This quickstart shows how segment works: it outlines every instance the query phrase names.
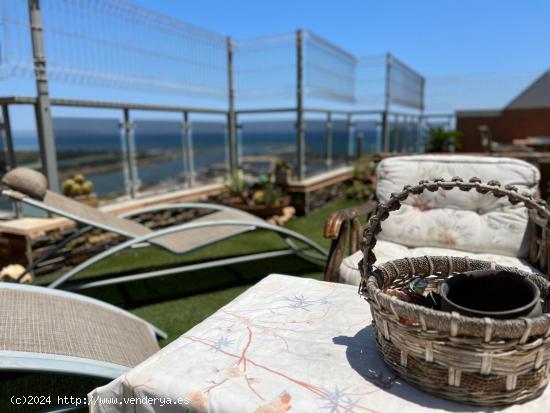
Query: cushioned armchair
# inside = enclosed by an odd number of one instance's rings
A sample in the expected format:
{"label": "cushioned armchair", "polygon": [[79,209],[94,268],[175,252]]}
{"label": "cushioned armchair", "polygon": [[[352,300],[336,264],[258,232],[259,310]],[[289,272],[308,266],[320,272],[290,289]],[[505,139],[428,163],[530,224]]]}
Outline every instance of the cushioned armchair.
{"label": "cushioned armchair", "polygon": [[[549,253],[547,223],[535,214],[530,214],[522,204],[512,205],[505,199],[496,198],[490,194],[481,194],[474,191],[466,192],[456,189],[448,191],[441,190],[408,197],[398,211],[393,212],[383,224],[374,250],[378,263],[400,258],[429,255],[467,256],[496,262],[500,264],[548,274],[548,259]],[[417,155],[387,158],[377,165],[377,202],[388,202],[391,193],[401,191],[405,185],[416,184],[421,180],[440,178],[448,179],[458,176],[466,180],[476,176],[484,182],[497,179],[502,185],[514,185],[520,193],[527,192],[538,197],[539,171],[535,166],[520,160],[508,158],[450,155]],[[340,282],[357,285],[361,279],[357,264],[363,257],[359,247],[362,225],[377,206],[376,201],[370,201],[364,205],[335,212],[325,222],[324,236],[333,240],[325,275],[327,281]],[[345,259],[346,249],[350,255]]]}

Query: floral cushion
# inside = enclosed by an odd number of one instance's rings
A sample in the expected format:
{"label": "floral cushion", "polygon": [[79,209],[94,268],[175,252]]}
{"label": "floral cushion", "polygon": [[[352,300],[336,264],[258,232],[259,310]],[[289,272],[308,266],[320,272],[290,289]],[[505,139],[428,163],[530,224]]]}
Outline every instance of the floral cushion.
{"label": "floral cushion", "polygon": [[[393,212],[383,224],[379,239],[390,241],[397,241],[404,246],[413,247],[435,247],[480,253],[525,257],[528,251],[528,220],[527,213],[523,205],[510,205],[505,198],[497,199],[491,194],[480,194],[474,191],[466,192],[455,189],[449,191],[441,190],[434,192],[427,192],[417,196],[410,196],[403,204],[400,210]],[[520,192],[527,191],[533,193],[537,191],[540,174],[537,168],[527,162],[510,158],[450,155],[417,155],[388,158],[380,162],[377,171],[378,180],[377,197],[382,202],[388,201],[391,193],[402,190],[403,186],[416,183],[423,179],[462,177],[467,180],[475,175],[484,182],[497,179],[502,185],[511,184],[517,186]]]}
{"label": "floral cushion", "polygon": [[[414,257],[430,255],[435,256],[467,256],[473,259],[478,259],[490,261],[505,266],[512,266],[524,270],[539,273],[541,272],[532,266],[525,260],[520,258],[495,254],[481,253],[474,253],[450,249],[434,247],[422,247],[412,248],[399,244],[387,241],[379,240],[376,245],[374,251],[377,258],[376,264],[380,264],[389,261],[406,257]],[[358,285],[360,281],[360,273],[358,267],[359,262],[363,257],[362,251],[358,251],[344,259],[339,270],[339,282],[354,285]]]}

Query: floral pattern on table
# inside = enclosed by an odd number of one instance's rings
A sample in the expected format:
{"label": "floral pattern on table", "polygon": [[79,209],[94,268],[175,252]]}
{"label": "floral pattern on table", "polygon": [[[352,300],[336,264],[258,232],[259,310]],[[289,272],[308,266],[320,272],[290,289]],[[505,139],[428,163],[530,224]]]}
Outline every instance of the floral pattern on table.
{"label": "floral pattern on table", "polygon": [[[123,397],[152,397],[185,398],[190,401],[189,412],[241,413],[325,412],[330,413],[444,411],[450,409],[457,411],[477,411],[414,390],[391,374],[378,355],[370,326],[371,318],[368,305],[358,295],[355,287],[281,275],[270,275],[188,332],[126,374],[91,393],[95,397],[111,397],[121,401]],[[94,405],[91,411],[104,412],[127,411],[186,411],[182,406],[133,404]],[[541,401],[548,403],[550,398],[547,392]],[[543,405],[537,402],[530,403],[535,408]],[[530,412],[529,403],[521,406]]]}

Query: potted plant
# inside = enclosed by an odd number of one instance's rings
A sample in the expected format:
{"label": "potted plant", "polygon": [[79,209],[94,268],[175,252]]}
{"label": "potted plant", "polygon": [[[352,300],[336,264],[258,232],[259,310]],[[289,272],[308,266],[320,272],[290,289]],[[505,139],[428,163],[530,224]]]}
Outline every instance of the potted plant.
{"label": "potted plant", "polygon": [[87,205],[95,207],[97,206],[97,196],[93,192],[93,184],[90,180],[86,180],[82,174],[77,174],[72,178],[66,179],[63,183],[63,192],[65,196],[72,198]]}
{"label": "potted plant", "polygon": [[369,199],[374,193],[376,184],[375,165],[372,155],[369,154],[361,157],[356,162],[354,167],[352,184],[346,189],[345,195],[348,199],[361,200]]}
{"label": "potted plant", "polygon": [[354,180],[351,185],[347,188],[345,192],[346,198],[360,201],[369,199],[372,195],[374,193],[373,188],[373,184],[369,183],[365,183],[359,180]]}
{"label": "potted plant", "polygon": [[286,162],[282,160],[277,160],[275,167],[275,184],[280,185],[287,185],[291,178],[291,166]]}
{"label": "potted plant", "polygon": [[451,152],[452,149],[461,149],[461,141],[462,135],[460,131],[452,130],[446,130],[440,127],[430,127],[429,132],[429,137],[426,146],[426,152]]}
{"label": "potted plant", "polygon": [[372,154],[368,154],[360,157],[356,162],[354,166],[354,179],[356,179],[365,182],[375,182],[376,178],[375,171],[375,163]]}
{"label": "potted plant", "polygon": [[282,210],[290,204],[290,197],[283,195],[279,189],[271,182],[270,177],[264,176],[260,177],[259,181],[250,187],[244,184],[244,179],[239,178],[230,175],[227,180],[226,187],[229,197],[227,202],[231,206],[243,210],[260,217],[269,217],[282,214]]}
{"label": "potted plant", "polygon": [[237,170],[230,173],[225,179],[224,183],[225,191],[229,198],[229,204],[237,204],[242,203],[246,196],[247,185],[245,180],[244,175],[242,170]]}

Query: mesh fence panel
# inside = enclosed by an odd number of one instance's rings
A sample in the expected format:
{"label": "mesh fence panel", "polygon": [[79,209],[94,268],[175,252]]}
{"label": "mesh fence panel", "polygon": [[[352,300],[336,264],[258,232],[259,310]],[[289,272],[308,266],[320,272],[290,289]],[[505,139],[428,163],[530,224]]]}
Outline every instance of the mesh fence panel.
{"label": "mesh fence panel", "polygon": [[[190,96],[210,97],[227,102],[227,45],[225,37],[132,5],[121,0],[41,0],[44,41],[49,80],[91,86],[101,86],[142,91],[169,92]],[[385,102],[386,55],[369,56],[359,59],[312,32],[303,31],[303,65],[304,97],[338,103],[356,103],[380,108]],[[237,105],[262,101],[295,103],[296,95],[297,40],[295,32],[284,34],[234,42],[234,86]],[[0,56],[0,77],[33,77],[33,64],[27,0],[0,0],[1,43]],[[391,73],[391,103],[417,108],[422,108],[422,77],[394,58]]]}
{"label": "mesh fence panel", "polygon": [[381,108],[384,104],[385,94],[386,60],[386,55],[373,55],[369,56],[364,56],[359,58],[357,66],[356,93],[358,103],[364,106]]}
{"label": "mesh fence panel", "polygon": [[0,79],[10,77],[28,77],[33,75],[33,60],[30,39],[30,33],[27,1],[17,0],[0,0],[0,31],[1,35],[0,44]]}
{"label": "mesh fence panel", "polygon": [[[112,87],[130,88],[136,90],[184,93],[216,98],[225,98],[227,89],[226,67],[226,42],[223,36],[199,29],[180,21],[159,15],[118,0],[41,0],[48,75],[51,80],[65,82]],[[28,19],[27,0],[1,0],[5,48],[2,52],[3,70],[4,75],[18,76],[32,74],[32,58]]]}
{"label": "mesh fence panel", "polygon": [[[387,67],[388,61],[387,55],[372,55],[360,57],[357,72],[357,97],[359,102],[374,108],[379,108],[383,107],[385,103]],[[416,109],[424,109],[424,78],[419,74],[394,57],[391,57],[391,64],[389,72],[389,103],[411,108]]]}
{"label": "mesh fence panel", "polygon": [[355,75],[357,59],[352,55],[311,32],[306,31],[304,34],[304,84],[306,97],[318,98],[355,103]]}
{"label": "mesh fence panel", "polygon": [[424,93],[424,78],[416,72],[395,58],[391,58],[390,75],[390,89],[391,103],[413,108],[418,109],[423,109],[424,107],[423,101]]}
{"label": "mesh fence panel", "polygon": [[296,38],[294,32],[285,34],[246,40],[234,41],[234,73],[235,95],[237,104],[245,104],[249,102],[272,100],[286,100],[295,98],[296,80]]}

